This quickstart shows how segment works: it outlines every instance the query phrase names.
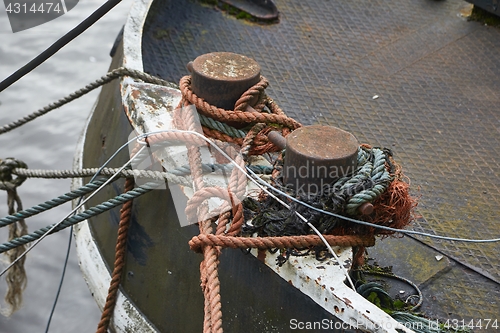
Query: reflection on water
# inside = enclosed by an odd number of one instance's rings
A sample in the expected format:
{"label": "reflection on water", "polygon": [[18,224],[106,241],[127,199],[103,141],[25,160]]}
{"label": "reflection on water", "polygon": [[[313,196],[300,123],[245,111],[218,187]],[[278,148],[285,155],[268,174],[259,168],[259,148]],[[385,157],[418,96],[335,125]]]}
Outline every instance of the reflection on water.
{"label": "reflection on water", "polygon": [[[0,126],[36,110],[62,97],[99,77],[106,72],[110,62],[109,51],[125,19],[132,1],[126,0],[115,8],[94,26],[33,72],[0,94]],[[0,158],[15,157],[27,163],[30,168],[45,169],[71,169],[74,150],[85,121],[97,97],[97,91],[9,133],[0,136]],[[67,230],[48,237],[29,254],[27,261],[28,286],[25,292],[23,308],[9,318],[0,317],[0,333],[44,332],[46,324],[59,282],[69,234]],[[63,16],[43,25],[14,34],[11,32],[5,10],[0,10],[0,79],[4,78],[33,58],[98,8],[102,1],[82,1],[72,10]],[[50,332],[92,332],[96,329],[100,313],[81,275],[73,247],[66,277]],[[68,191],[70,182],[66,180],[41,180],[29,179],[20,187],[19,192],[25,208],[52,198]],[[59,208],[27,220],[30,231],[58,221],[68,213],[70,206],[65,205]],[[7,215],[6,194],[0,192],[0,216]],[[3,278],[0,282],[0,300],[5,293],[5,282]],[[2,242],[7,239],[6,230],[0,230],[0,238]],[[0,269],[6,265],[0,262]]]}

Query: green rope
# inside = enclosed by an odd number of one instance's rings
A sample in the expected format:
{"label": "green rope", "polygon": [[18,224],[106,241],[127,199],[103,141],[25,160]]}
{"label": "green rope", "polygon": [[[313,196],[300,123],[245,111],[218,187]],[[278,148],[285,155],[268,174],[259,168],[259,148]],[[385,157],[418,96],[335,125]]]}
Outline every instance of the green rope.
{"label": "green rope", "polygon": [[202,125],[211,129],[217,130],[234,138],[245,138],[246,134],[246,132],[228,125],[228,124],[220,122],[212,118],[203,115],[199,113],[198,115],[199,115],[201,125]]}
{"label": "green rope", "polygon": [[388,187],[393,180],[393,178],[387,170],[386,165],[388,156],[382,149],[376,148],[372,148],[371,151],[374,159],[372,164],[366,157],[367,153],[362,147],[358,156],[358,163],[361,162],[366,161],[364,165],[359,169],[358,173],[346,182],[343,187],[347,184],[351,185],[370,178],[374,185],[373,187],[364,190],[356,194],[350,198],[346,206],[346,213],[353,216],[357,214],[357,209],[363,204],[367,202],[372,202],[388,189]]}
{"label": "green rope", "polygon": [[[68,227],[114,208],[128,201],[136,198],[154,189],[159,185],[155,182],[149,182],[132,190],[117,196],[91,208],[66,219],[53,230],[51,234],[62,230]],[[0,244],[0,253],[3,253],[17,247],[34,241],[40,238],[56,224],[52,224],[50,225],[23,236],[14,239],[6,243]]]}
{"label": "green rope", "polygon": [[24,210],[15,213],[2,218],[0,218],[0,227],[4,227],[11,224],[21,220],[38,214],[48,210],[54,208],[71,200],[78,198],[96,190],[101,185],[107,180],[105,179],[98,179],[91,183],[85,185],[77,189],[62,195],[58,197]]}

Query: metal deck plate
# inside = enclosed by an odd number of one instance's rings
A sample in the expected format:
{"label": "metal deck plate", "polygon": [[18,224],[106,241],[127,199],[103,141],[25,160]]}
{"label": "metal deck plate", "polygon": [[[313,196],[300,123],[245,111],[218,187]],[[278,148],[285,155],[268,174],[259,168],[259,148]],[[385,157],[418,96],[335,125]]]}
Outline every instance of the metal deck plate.
{"label": "metal deck plate", "polygon": [[[460,11],[469,4],[456,0],[437,1],[429,0],[380,1],[300,0],[276,1],[280,14],[280,22],[272,25],[261,25],[236,19],[212,7],[196,1],[163,1],[154,2],[143,38],[144,71],[175,82],[188,73],[184,66],[201,54],[217,51],[237,52],[252,57],[262,66],[262,73],[271,83],[268,93],[288,114],[304,124],[328,124],[350,131],[362,142],[391,148],[411,180],[415,195],[421,195],[418,211],[423,217],[414,224],[413,229],[441,235],[470,238],[500,238],[498,219],[500,211],[500,63],[500,30],[461,18]],[[485,244],[439,241],[426,238],[419,239],[495,280],[500,282],[499,243]],[[478,317],[481,313],[481,300],[474,299]]]}

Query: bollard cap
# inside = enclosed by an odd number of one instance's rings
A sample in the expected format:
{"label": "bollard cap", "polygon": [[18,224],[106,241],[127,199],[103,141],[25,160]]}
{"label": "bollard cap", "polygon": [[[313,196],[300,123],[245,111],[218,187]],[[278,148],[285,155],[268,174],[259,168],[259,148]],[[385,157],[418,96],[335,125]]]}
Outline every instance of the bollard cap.
{"label": "bollard cap", "polygon": [[243,55],[227,52],[214,52],[199,56],[193,61],[186,66],[191,73],[191,86],[194,93],[205,100],[208,103],[227,110],[232,110],[236,102],[245,91],[260,81],[260,66],[256,61]]}

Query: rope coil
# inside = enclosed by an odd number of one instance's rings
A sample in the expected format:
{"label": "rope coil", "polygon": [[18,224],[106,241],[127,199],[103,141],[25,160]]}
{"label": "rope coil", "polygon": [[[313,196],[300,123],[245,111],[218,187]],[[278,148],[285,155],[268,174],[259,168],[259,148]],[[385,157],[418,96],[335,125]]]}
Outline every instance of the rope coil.
{"label": "rope coil", "polygon": [[[246,91],[235,104],[234,110],[225,110],[209,104],[203,99],[197,96],[191,89],[191,76],[186,76],[180,79],[179,85],[183,98],[183,103],[187,103],[195,105],[200,115],[204,133],[207,136],[221,141],[233,143],[243,146],[243,133],[237,131],[234,127],[227,125],[229,123],[245,127],[252,126],[259,123],[263,123],[268,125],[260,131],[258,136],[252,149],[252,154],[261,155],[267,152],[273,152],[280,150],[267,139],[267,133],[277,129],[281,130],[284,137],[293,130],[303,126],[292,118],[288,117],[274,101],[266,95],[264,89],[269,85],[268,81],[264,77],[255,85]],[[215,126],[211,122],[212,120],[218,122],[214,124],[225,124],[222,128]],[[257,112],[249,112],[245,111],[249,106]],[[265,112],[264,107],[268,107],[270,113]]]}

